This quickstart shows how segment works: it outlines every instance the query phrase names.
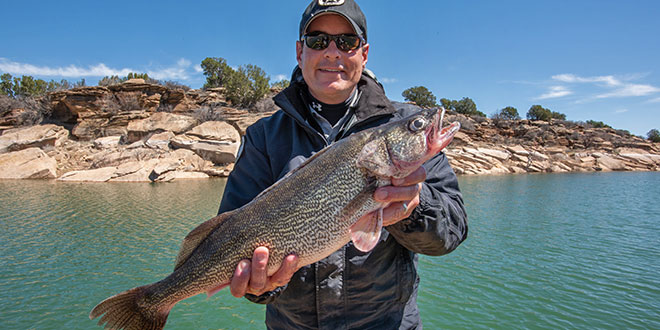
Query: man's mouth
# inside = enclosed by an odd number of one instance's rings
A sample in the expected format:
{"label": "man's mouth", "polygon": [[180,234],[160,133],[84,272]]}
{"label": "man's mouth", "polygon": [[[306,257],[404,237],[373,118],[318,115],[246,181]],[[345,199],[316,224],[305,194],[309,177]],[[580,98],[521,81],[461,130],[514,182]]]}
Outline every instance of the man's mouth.
{"label": "man's mouth", "polygon": [[322,68],[321,70],[320,68],[320,71],[331,72],[336,73],[340,73],[344,71],[339,69],[326,68]]}

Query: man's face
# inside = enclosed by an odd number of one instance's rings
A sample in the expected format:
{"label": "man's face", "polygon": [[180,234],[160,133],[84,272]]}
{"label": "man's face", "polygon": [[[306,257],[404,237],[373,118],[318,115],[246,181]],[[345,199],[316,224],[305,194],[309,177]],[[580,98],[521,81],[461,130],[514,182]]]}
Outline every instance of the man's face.
{"label": "man's face", "polygon": [[[333,40],[325,50],[315,50],[308,47],[302,42],[298,41],[296,45],[298,64],[302,71],[304,79],[308,86],[311,94],[320,101],[329,104],[337,104],[343,102],[351,95],[359,80],[367,61],[369,45],[365,44],[360,48],[347,52],[339,50]],[[332,14],[326,14],[313,20],[306,32],[321,32],[334,35],[341,34],[351,34],[355,33],[350,23],[340,15]]]}

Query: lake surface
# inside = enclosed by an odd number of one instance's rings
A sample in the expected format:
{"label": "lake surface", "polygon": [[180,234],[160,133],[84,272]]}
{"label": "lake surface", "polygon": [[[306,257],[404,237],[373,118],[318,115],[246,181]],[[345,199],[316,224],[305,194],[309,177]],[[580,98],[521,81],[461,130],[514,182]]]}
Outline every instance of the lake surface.
{"label": "lake surface", "polygon": [[[422,257],[420,261],[421,287],[419,303],[425,328],[433,329],[660,329],[660,172],[459,177],[469,216],[469,238],[455,252],[443,257]],[[0,329],[100,329],[87,316],[92,307],[102,299],[129,288],[159,280],[170,272],[182,238],[199,223],[216,214],[225,180],[202,180],[161,184],[127,183],[79,184],[39,181],[0,181]],[[200,295],[179,303],[170,315],[166,329],[263,329],[264,307],[231,297],[226,289],[210,299]]]}

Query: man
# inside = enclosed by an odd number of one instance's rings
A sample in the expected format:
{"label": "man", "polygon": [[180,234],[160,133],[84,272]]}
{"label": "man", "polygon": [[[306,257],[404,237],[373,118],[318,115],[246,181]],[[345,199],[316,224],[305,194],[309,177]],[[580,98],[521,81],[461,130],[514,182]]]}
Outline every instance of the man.
{"label": "man", "polygon": [[[365,253],[356,249],[351,242],[321,261],[298,269],[296,255],[287,256],[278,271],[270,277],[265,273],[269,250],[264,247],[256,248],[252,260],[242,260],[237,267],[229,287],[235,297],[245,296],[254,302],[267,304],[266,323],[269,329],[344,329],[348,328],[407,329],[422,328],[416,302],[419,279],[417,275],[417,253],[440,255],[452,252],[467,236],[467,220],[456,178],[442,152],[404,179],[394,180],[393,185],[376,189],[375,199],[391,203],[383,212],[383,229],[379,243],[372,251]],[[314,0],[303,13],[296,50],[298,64],[293,73],[290,86],[273,98],[281,110],[249,127],[244,138],[240,154],[228,181],[219,212],[228,211],[242,206],[312,155],[331,143],[358,131],[402,118],[414,112],[410,106],[400,104],[398,111],[388,100],[381,85],[365,67],[369,51],[365,16],[353,0]]]}

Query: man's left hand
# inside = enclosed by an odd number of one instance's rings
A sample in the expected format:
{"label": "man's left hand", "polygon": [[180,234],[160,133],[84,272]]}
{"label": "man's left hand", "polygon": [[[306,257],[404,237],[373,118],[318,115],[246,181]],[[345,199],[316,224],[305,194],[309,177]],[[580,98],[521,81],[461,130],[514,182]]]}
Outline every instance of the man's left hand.
{"label": "man's left hand", "polygon": [[378,188],[374,194],[375,201],[389,203],[389,206],[383,209],[383,226],[392,225],[410,216],[412,212],[419,204],[419,194],[421,190],[421,183],[425,181],[426,177],[426,173],[425,168],[421,167],[416,170],[406,177],[399,179],[392,179],[392,185]]}

